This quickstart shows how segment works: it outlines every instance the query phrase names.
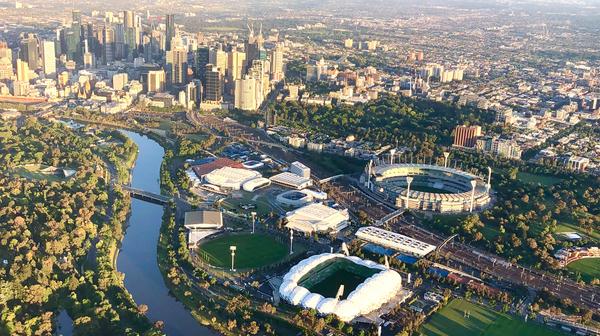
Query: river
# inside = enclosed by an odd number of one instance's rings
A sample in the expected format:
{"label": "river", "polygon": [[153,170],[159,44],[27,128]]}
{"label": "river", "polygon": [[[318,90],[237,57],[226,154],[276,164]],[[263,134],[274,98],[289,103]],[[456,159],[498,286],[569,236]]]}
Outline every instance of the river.
{"label": "river", "polygon": [[[125,275],[124,284],[135,300],[136,304],[146,304],[149,308],[146,316],[152,321],[162,320],[164,324],[164,332],[170,336],[216,335],[213,331],[203,326],[197,322],[183,304],[170,295],[157,264],[157,247],[160,227],[162,222],[163,207],[132,198],[130,218],[117,260],[117,269]],[[155,141],[143,135],[128,131],[121,131],[137,144],[139,151],[135,166],[132,173],[132,187],[155,193],[160,193],[160,168],[165,150]]]}

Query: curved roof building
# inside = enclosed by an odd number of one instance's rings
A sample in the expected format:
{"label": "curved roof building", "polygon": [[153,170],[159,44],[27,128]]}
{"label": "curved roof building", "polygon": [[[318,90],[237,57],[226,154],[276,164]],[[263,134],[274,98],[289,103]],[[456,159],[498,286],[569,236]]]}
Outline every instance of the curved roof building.
{"label": "curved roof building", "polygon": [[205,175],[204,176],[204,180],[209,183],[217,186],[224,189],[239,190],[245,183],[263,176],[258,172],[246,169],[239,168],[225,167],[221,167],[223,168],[216,169]]}
{"label": "curved roof building", "polygon": [[[397,272],[388,269],[384,266],[368,260],[364,260],[354,256],[346,256],[342,254],[325,253],[323,254],[315,255],[303,260],[292,268],[284,277],[279,292],[282,298],[295,305],[315,309],[322,315],[335,314],[343,321],[347,322],[378,309],[396,295],[402,288],[401,276]],[[362,275],[364,280],[352,289],[349,281],[343,285],[344,290],[349,291],[348,295],[340,294],[341,290],[331,296],[316,292],[311,292],[310,288],[320,291],[322,283],[336,277],[336,272],[341,270]]]}
{"label": "curved roof building", "polygon": [[[486,207],[490,201],[490,192],[489,177],[487,183],[479,176],[453,168],[424,164],[385,164],[373,167],[367,174],[367,180],[372,183],[373,191],[385,197],[395,199],[396,207],[438,212],[456,212],[471,211],[471,204],[474,210]],[[411,177],[410,189],[408,182]]]}

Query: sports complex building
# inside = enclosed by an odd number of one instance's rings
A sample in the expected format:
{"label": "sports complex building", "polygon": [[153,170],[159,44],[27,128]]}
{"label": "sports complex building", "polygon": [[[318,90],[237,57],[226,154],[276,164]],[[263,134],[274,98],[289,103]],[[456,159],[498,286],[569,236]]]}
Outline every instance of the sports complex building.
{"label": "sports complex building", "polygon": [[398,208],[404,208],[427,211],[440,212],[458,212],[471,211],[484,208],[490,203],[490,185],[491,169],[488,169],[488,179],[487,183],[479,176],[456,169],[447,167],[425,164],[386,164],[374,166],[368,165],[362,178],[368,188],[383,197],[392,200]]}
{"label": "sports complex building", "polygon": [[335,209],[319,203],[313,203],[289,212],[286,215],[287,222],[286,227],[298,231],[305,233],[322,232],[332,231],[337,232],[347,227],[349,219],[349,213],[347,209],[341,210]]}
{"label": "sports complex building", "polygon": [[436,249],[436,246],[408,237],[401,234],[370,226],[359,228],[356,233],[356,237],[368,242],[370,242],[384,247],[393,249],[393,250],[416,257],[421,258],[432,252]]}
{"label": "sports complex building", "polygon": [[348,256],[341,254],[326,253],[315,255],[303,260],[289,270],[285,276],[278,292],[282,298],[294,305],[299,305],[305,308],[314,309],[321,315],[335,314],[343,321],[347,322],[378,309],[398,295],[402,288],[402,279],[398,273],[370,260],[366,260],[353,256]]}

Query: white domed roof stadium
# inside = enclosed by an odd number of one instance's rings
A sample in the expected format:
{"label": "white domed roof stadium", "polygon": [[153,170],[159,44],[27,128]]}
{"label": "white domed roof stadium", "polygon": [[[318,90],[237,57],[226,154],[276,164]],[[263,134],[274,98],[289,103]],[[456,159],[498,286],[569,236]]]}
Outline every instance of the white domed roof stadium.
{"label": "white domed roof stadium", "polygon": [[[402,288],[401,276],[396,272],[380,264],[354,257],[349,257],[342,254],[324,253],[307,258],[297,264],[285,275],[279,290],[281,297],[292,304],[317,310],[322,315],[335,314],[343,321],[347,322],[378,309],[396,295]],[[345,290],[349,288],[349,294],[344,297],[342,288]],[[350,278],[358,279],[353,284]],[[341,295],[339,299],[335,298]]]}

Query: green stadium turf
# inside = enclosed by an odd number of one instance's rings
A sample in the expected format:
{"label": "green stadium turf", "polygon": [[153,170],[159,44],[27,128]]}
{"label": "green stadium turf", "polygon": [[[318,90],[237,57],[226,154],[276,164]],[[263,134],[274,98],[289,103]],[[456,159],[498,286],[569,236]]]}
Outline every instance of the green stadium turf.
{"label": "green stadium turf", "polygon": [[368,278],[381,271],[358,264],[343,258],[334,258],[323,263],[310,271],[300,279],[299,284],[313,293],[321,294],[325,297],[335,297],[341,285],[344,285],[344,291],[340,299],[346,299],[350,293]]}
{"label": "green stadium turf", "polygon": [[567,265],[567,269],[576,273],[580,273],[583,281],[589,282],[594,279],[600,279],[600,258],[591,258],[585,259],[578,260]]}
{"label": "green stadium turf", "polygon": [[[526,322],[521,318],[501,313],[485,307],[471,303],[461,299],[456,299],[451,302],[445,307],[431,317],[432,318],[419,329],[420,335],[431,336],[499,336],[516,335],[539,336],[565,336],[565,334],[557,330],[532,322]],[[464,316],[465,311],[469,312],[469,317]]]}
{"label": "green stadium turf", "polygon": [[263,234],[255,234],[246,233],[242,234],[228,234],[202,243],[199,248],[199,255],[213,265],[219,267],[231,267],[231,256],[229,247],[234,244],[237,248],[235,259],[235,265],[236,269],[256,268],[272,264],[283,259],[289,253],[287,246],[267,235]]}

